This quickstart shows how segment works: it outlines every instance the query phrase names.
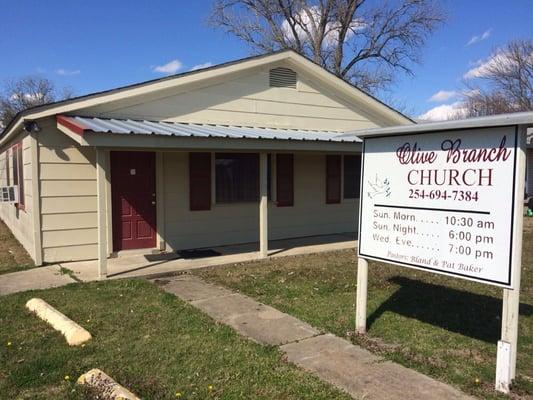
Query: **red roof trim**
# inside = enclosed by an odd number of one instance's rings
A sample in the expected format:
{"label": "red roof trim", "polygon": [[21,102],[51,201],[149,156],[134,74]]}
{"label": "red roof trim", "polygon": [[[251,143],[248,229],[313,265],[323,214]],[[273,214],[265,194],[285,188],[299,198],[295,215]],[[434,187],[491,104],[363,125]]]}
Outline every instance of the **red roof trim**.
{"label": "red roof trim", "polygon": [[73,118],[61,115],[56,115],[56,120],[58,124],[60,124],[69,129],[75,133],[81,136],[83,136],[84,132],[86,129],[83,125],[74,120]]}

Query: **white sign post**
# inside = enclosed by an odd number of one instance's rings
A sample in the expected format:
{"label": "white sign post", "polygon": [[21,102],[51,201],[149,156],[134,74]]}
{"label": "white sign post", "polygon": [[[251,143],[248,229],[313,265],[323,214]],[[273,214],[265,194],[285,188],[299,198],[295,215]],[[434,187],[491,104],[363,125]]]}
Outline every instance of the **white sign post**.
{"label": "white sign post", "polygon": [[514,126],[470,128],[425,132],[364,136],[362,168],[358,254],[359,258],[356,321],[356,330],[361,333],[366,331],[367,259],[390,263],[503,287],[502,339],[498,347],[497,390],[508,392],[510,383],[515,375],[523,216],[523,201],[525,174],[525,127]]}

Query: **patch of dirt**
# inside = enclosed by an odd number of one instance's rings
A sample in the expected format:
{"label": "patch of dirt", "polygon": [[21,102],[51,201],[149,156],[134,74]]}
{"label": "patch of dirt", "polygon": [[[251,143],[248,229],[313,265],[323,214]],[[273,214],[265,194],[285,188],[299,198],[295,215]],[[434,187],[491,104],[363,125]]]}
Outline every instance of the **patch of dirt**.
{"label": "patch of dirt", "polygon": [[357,335],[353,338],[355,343],[364,347],[374,353],[386,357],[395,353],[400,354],[405,358],[409,359],[417,363],[422,364],[429,365],[440,369],[447,368],[447,363],[438,357],[429,357],[423,356],[401,345],[397,344],[388,343],[380,338],[363,335]]}
{"label": "patch of dirt", "polygon": [[354,336],[354,342],[362,345],[369,350],[375,353],[384,355],[390,353],[401,351],[402,347],[401,345],[388,343],[380,338],[376,337],[370,337],[365,335],[358,334]]}
{"label": "patch of dirt", "polygon": [[484,355],[478,352],[471,349],[461,348],[463,349],[457,348],[453,349],[448,349],[447,352],[452,355],[457,357],[470,359],[478,363],[485,361],[489,358],[491,358],[487,355]]}
{"label": "patch of dirt", "polygon": [[19,400],[29,400],[37,398],[41,398],[58,399],[63,397],[63,389],[59,386],[40,386],[40,387],[24,390],[19,393],[16,399]]}
{"label": "patch of dirt", "polygon": [[152,281],[154,282],[153,283],[158,286],[163,286],[171,282],[167,279],[156,279]]}
{"label": "patch of dirt", "polygon": [[526,233],[533,232],[533,217],[525,217],[524,220],[524,232]]}
{"label": "patch of dirt", "polygon": [[23,267],[25,266],[30,267],[34,266],[34,263],[22,245],[18,242],[4,222],[0,220],[0,272],[3,267],[9,267],[18,266]]}

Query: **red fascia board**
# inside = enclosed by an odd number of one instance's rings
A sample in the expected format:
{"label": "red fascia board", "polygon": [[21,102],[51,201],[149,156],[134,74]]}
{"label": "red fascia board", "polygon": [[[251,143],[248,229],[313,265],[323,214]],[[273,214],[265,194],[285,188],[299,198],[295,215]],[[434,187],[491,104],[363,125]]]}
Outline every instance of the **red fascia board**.
{"label": "red fascia board", "polygon": [[82,125],[71,118],[63,115],[56,115],[56,120],[58,124],[60,124],[69,129],[75,133],[81,136],[83,136],[84,132],[87,128]]}

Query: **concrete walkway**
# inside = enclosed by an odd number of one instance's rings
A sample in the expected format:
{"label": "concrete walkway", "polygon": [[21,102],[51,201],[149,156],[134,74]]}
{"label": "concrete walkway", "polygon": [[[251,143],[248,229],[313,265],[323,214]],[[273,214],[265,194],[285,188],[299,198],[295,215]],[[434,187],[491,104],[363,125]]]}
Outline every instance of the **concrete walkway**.
{"label": "concrete walkway", "polygon": [[[119,257],[108,259],[108,279],[114,279],[143,277],[147,278],[170,275],[212,266],[233,264],[258,260],[258,242],[210,248],[221,255],[191,259],[180,258],[178,254],[172,253],[146,254],[146,250],[122,253]],[[98,273],[98,265],[96,260],[62,263],[55,265],[34,268],[18,272],[0,275],[0,295],[5,295],[17,292],[36,289],[43,289],[65,285],[77,281],[87,282],[99,280]],[[354,234],[346,233],[270,241],[269,257],[282,257],[346,249],[354,249],[358,246]],[[60,273],[62,267],[72,272],[73,279],[70,275]]]}
{"label": "concrete walkway", "polygon": [[76,281],[67,274],[63,274],[59,265],[51,265],[53,266],[40,267],[2,275],[0,275],[0,295],[7,295],[13,293],[31,290],[42,289],[46,289],[65,285]]}
{"label": "concrete walkway", "polygon": [[209,284],[194,276],[183,275],[176,277],[152,280],[166,291],[175,295],[211,316],[214,319],[230,326],[242,335],[261,344],[278,345],[289,361],[317,375],[322,379],[338,387],[357,399],[393,400],[397,399],[424,400],[430,399],[435,400],[466,399],[472,398],[452,387],[437,381],[422,374],[381,358],[332,334],[325,334],[306,323],[245,296],[220,287]]}

